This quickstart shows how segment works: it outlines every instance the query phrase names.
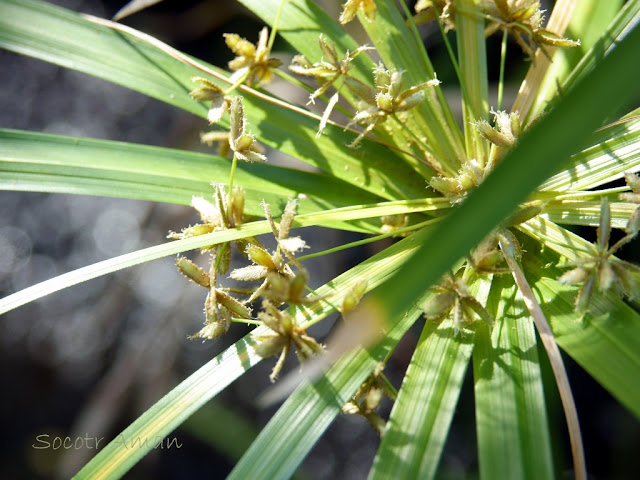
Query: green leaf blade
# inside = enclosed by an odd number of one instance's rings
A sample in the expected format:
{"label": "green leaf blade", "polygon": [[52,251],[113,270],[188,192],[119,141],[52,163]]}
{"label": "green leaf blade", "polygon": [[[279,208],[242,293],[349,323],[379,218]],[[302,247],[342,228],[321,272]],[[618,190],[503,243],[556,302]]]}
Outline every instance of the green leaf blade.
{"label": "green leaf blade", "polygon": [[[164,438],[194,412],[238,377],[257,364],[261,359],[252,349],[254,342],[248,334],[245,337],[214,358],[176,387],[136,420],[104,448],[72,478],[79,480],[114,480],[120,478],[147,453],[153,448],[160,438]],[[132,446],[134,441],[140,442]]]}
{"label": "green leaf blade", "polygon": [[[160,202],[190,205],[192,196],[211,197],[213,190],[210,183],[225,183],[229,177],[232,161],[218,156],[172,149],[109,141],[0,129],[0,169],[3,173],[0,182],[1,189],[113,196]],[[278,216],[288,198],[299,198],[299,213],[311,213],[324,209],[377,202],[378,197],[324,174],[308,172],[256,163],[243,163],[239,164],[236,174],[237,181],[246,190],[246,214],[263,216],[264,210],[260,205],[263,200],[272,206],[272,213]]]}
{"label": "green leaf blade", "polygon": [[608,127],[595,134],[590,141],[591,146],[572,156],[565,169],[551,177],[542,184],[540,189],[560,191],[571,190],[583,190],[597,187],[623,177],[625,171],[637,172],[640,168],[640,118]]}
{"label": "green leaf blade", "polygon": [[[140,92],[206,119],[208,107],[192,99],[188,93],[198,86],[190,79],[194,76],[203,76],[203,72],[174,58],[164,51],[132,34],[114,30],[71,11],[34,0],[0,0],[4,13],[0,21],[0,47],[28,55],[89,74]],[[413,171],[397,153],[386,146],[367,140],[367,154],[347,147],[357,135],[329,125],[326,134],[315,140],[320,118],[303,114],[251,95],[245,95],[245,112],[248,118],[250,131],[256,134],[261,142],[322,170],[355,186],[386,199],[418,198],[425,195],[426,184],[422,178],[412,175]],[[203,69],[216,70],[212,66],[202,63]]]}
{"label": "green leaf blade", "polygon": [[446,321],[439,325],[432,322],[426,323],[392,411],[369,477],[370,479],[407,478],[429,479],[434,477],[454,412],[473,346],[471,339],[463,339],[457,335],[450,321]]}
{"label": "green leaf blade", "polygon": [[[600,119],[617,108],[636,94],[636,74],[640,77],[640,62],[632,63],[628,61],[640,47],[640,29],[635,29],[626,36],[612,53],[606,58],[549,113],[531,128],[478,188],[470,192],[466,200],[441,222],[428,240],[416,252],[413,260],[405,265],[383,289],[377,289],[372,302],[385,308],[391,318],[405,304],[413,302],[427,288],[436,282],[455,262],[476,245],[537,187],[583,146],[590,134],[598,126]],[[419,282],[407,286],[395,281],[401,278],[420,278]]]}
{"label": "green leaf blade", "polygon": [[595,292],[590,307],[589,313],[581,321],[581,315],[574,311],[574,302],[578,288],[560,284],[556,279],[565,272],[554,266],[558,260],[557,254],[546,249],[538,259],[530,259],[527,271],[532,273],[531,281],[538,300],[547,310],[549,321],[559,346],[564,350],[636,416],[640,419],[640,383],[636,381],[640,373],[640,315],[628,305],[613,294],[601,294]]}
{"label": "green leaf blade", "polygon": [[497,309],[495,325],[491,333],[484,325],[476,334],[476,345],[473,357],[479,461],[481,478],[488,479],[501,477],[513,479],[554,479],[553,460],[540,366],[536,346],[536,336],[533,324],[520,297],[510,279],[496,277],[493,282],[488,308]]}
{"label": "green leaf blade", "polygon": [[403,315],[382,342],[370,350],[358,349],[342,358],[321,378],[312,384],[305,382],[294,392],[273,417],[231,473],[228,479],[285,479],[290,477],[320,437],[341,411],[342,407],[377,365],[396,344],[421,313],[419,308],[414,306]]}

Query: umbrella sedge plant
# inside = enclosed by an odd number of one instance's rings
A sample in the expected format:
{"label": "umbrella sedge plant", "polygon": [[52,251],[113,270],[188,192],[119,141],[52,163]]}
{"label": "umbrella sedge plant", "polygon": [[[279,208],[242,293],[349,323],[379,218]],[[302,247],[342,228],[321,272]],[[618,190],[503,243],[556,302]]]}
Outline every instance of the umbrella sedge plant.
{"label": "umbrella sedge plant", "polygon": [[[640,268],[618,257],[640,230],[640,115],[633,102],[637,100],[640,1],[558,0],[548,13],[534,0],[421,0],[413,2],[378,0],[347,0],[333,17],[315,2],[303,0],[239,0],[266,25],[250,40],[229,31],[224,40],[235,56],[225,71],[186,55],[148,35],[112,21],[82,15],[35,0],[1,0],[0,47],[57,63],[131,88],[203,117],[202,141],[213,146],[210,155],[22,131],[0,130],[0,184],[3,189],[107,195],[192,205],[202,222],[169,233],[170,241],[62,275],[0,300],[3,313],[59,290],[126,267],[177,254],[176,267],[204,293],[202,330],[184,333],[205,341],[223,335],[238,322],[256,328],[185,380],[121,433],[124,438],[164,438],[201,406],[260,361],[271,362],[273,388],[264,394],[264,403],[287,398],[233,470],[230,478],[289,478],[328,426],[342,413],[363,416],[382,438],[369,478],[434,478],[468,365],[472,365],[480,478],[554,478],[556,474],[544,390],[558,388],[570,437],[571,469],[578,480],[588,478],[579,421],[560,349],[575,360],[635,415],[640,417],[640,317],[636,310]],[[391,237],[396,240],[387,248],[312,292],[306,284],[313,274],[304,261]],[[114,440],[77,473],[77,478],[120,478],[152,448],[129,449]],[[457,121],[420,34],[421,24],[438,29],[459,86],[462,119]],[[423,331],[401,385],[391,385],[383,369],[404,333],[417,322]],[[363,232],[366,239],[319,252],[307,251],[304,228],[312,225]],[[505,100],[506,50],[515,48],[530,64],[512,105]],[[306,331],[335,311],[343,316],[338,329],[324,344]],[[317,173],[271,166],[265,145],[316,168]],[[268,89],[275,78],[307,93],[301,105]],[[499,71],[489,72],[487,38],[499,38]],[[284,63],[272,50],[278,35],[298,53]],[[179,255],[195,248],[210,253],[208,265],[199,265]],[[303,370],[278,378],[286,357],[297,355]],[[350,23],[358,22],[369,39],[363,45],[349,34]],[[595,228],[594,243],[572,232],[571,225]],[[548,357],[557,387],[544,382],[541,365]],[[383,396],[395,402],[388,419],[376,412]],[[154,2],[129,2],[118,19]],[[498,78],[497,95],[490,95],[489,74]],[[220,277],[230,276],[238,287],[221,287]],[[230,269],[230,255],[243,259],[243,267]],[[275,237],[275,249],[266,248],[263,235]]]}

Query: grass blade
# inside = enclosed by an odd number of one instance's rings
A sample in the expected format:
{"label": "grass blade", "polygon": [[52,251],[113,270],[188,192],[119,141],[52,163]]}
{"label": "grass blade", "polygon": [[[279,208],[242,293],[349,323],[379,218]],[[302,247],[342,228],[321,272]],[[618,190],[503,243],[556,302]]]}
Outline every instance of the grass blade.
{"label": "grass blade", "polygon": [[[224,183],[229,179],[231,160],[217,156],[179,150],[108,141],[69,137],[39,133],[0,129],[0,169],[3,173],[0,183],[0,188],[8,190],[38,191],[111,196],[189,205],[193,195],[210,197],[212,193],[211,183]],[[350,205],[373,203],[380,198],[324,174],[306,172],[263,164],[242,162],[238,166],[235,180],[244,187],[247,199],[245,213],[253,215],[263,215],[264,211],[260,204],[263,200],[273,206],[272,214],[279,215],[287,198],[299,198],[299,214]]]}
{"label": "grass blade", "polygon": [[[422,44],[418,42],[406,24],[395,2],[378,2],[377,7],[378,11],[375,23],[363,19],[361,23],[387,68],[405,72],[407,85],[416,85],[437,76]],[[416,109],[416,126],[408,125],[427,139],[440,161],[446,165],[457,167],[464,156],[464,144],[461,132],[447,102],[445,101],[440,87],[436,86],[426,92],[426,99]]]}
{"label": "grass blade", "polygon": [[[303,0],[287,0],[277,26],[279,35],[292,45],[295,50],[313,62],[323,57],[323,53],[319,46],[318,39],[321,34],[335,42],[338,52],[355,51],[360,45],[333,19],[316,3]],[[272,28],[281,0],[238,0]],[[374,64],[367,55],[359,55],[353,62],[354,69],[349,73],[365,83],[371,83],[370,74]]]}
{"label": "grass blade", "polygon": [[601,294],[596,291],[590,305],[590,312],[582,319],[574,310],[574,303],[578,288],[560,284],[556,279],[565,271],[554,266],[558,261],[558,254],[546,248],[538,258],[527,258],[527,272],[531,272],[530,281],[538,301],[547,310],[549,321],[558,344],[588,372],[637,417],[640,418],[640,383],[636,381],[640,373],[640,315],[628,305],[613,294]]}
{"label": "grass blade", "polygon": [[473,357],[479,461],[481,478],[539,479],[554,478],[553,464],[540,366],[536,346],[536,336],[533,324],[515,286],[507,276],[494,278],[488,308],[494,312],[497,320],[492,332],[486,327],[481,328],[476,336],[476,344]]}
{"label": "grass blade", "polygon": [[[440,223],[431,236],[417,251],[412,261],[406,263],[383,288],[377,289],[369,307],[381,310],[393,319],[405,304],[410,304],[443,275],[451,265],[477,244],[535,188],[560,167],[573,154],[581,148],[603,117],[614,111],[637,93],[636,75],[640,75],[640,62],[630,62],[640,47],[640,29],[635,29],[620,42],[615,50],[560,102],[556,108],[531,128],[481,185],[470,193],[467,199]],[[421,279],[408,286],[400,282],[402,278]]]}
{"label": "grass blade", "polygon": [[548,103],[550,99],[559,94],[558,85],[561,85],[580,60],[609,26],[612,20],[618,12],[623,2],[622,0],[611,0],[607,2],[596,0],[581,0],[576,5],[565,34],[567,38],[580,40],[580,45],[575,47],[555,50],[553,61],[549,67],[532,106],[530,115],[534,118],[541,113]]}
{"label": "grass blade", "polygon": [[[169,242],[129,253],[87,266],[45,281],[0,299],[0,315],[20,306],[65,288],[126,268],[168,256],[221,243],[266,233],[272,231],[266,220],[244,224],[236,228]],[[439,205],[435,205],[428,199],[417,201],[393,202],[376,205],[371,208],[362,205],[297,216],[293,228],[316,225],[334,225],[338,222],[388,215],[392,215],[437,209]]]}
{"label": "grass blade", "polygon": [[597,133],[590,141],[591,146],[572,156],[570,162],[565,169],[550,178],[541,185],[540,190],[564,191],[569,190],[583,190],[594,188],[624,176],[625,171],[640,171],[640,119],[635,119],[627,122],[609,127]]}
{"label": "grass blade", "polygon": [[252,349],[254,342],[248,334],[190,376],[165,396],[136,420],[103,449],[72,478],[79,480],[103,480],[120,478],[161,440],[183,422],[194,412],[246,371],[258,363],[262,359]]}
{"label": "grass blade", "polygon": [[566,92],[570,90],[574,85],[615,49],[620,41],[635,28],[640,20],[640,0],[631,0],[625,3],[625,4],[597,42],[588,51],[582,58],[576,67],[562,85],[561,91]]}
{"label": "grass blade", "polygon": [[[203,104],[196,102],[187,94],[198,86],[191,80],[192,76],[203,76],[203,72],[172,57],[168,51],[179,53],[164,44],[164,51],[142,39],[147,37],[114,30],[71,11],[35,0],[0,0],[3,12],[0,22],[0,47],[83,72],[140,92],[205,118],[209,109]],[[314,140],[320,118],[312,114],[305,115],[262,98],[252,95],[245,95],[245,112],[249,120],[251,130],[261,142],[323,170],[351,184],[387,199],[416,198],[424,195],[425,183],[394,151],[385,146],[367,140],[367,156],[348,147],[355,134],[330,125],[326,128],[329,134]],[[204,70],[211,71],[214,67],[201,63]]]}
{"label": "grass blade", "polygon": [[[163,438],[184,421],[198,408],[260,360],[252,348],[255,344],[253,336],[263,335],[269,330],[265,327],[258,327],[188,378],[133,423],[81,470],[77,477],[81,479],[88,478],[112,479],[119,478],[145,454],[152,449],[156,438]],[[406,239],[390,247],[317,289],[316,294],[326,297],[326,301],[290,313],[295,314],[297,321],[305,328],[332,313],[352,287],[366,274],[370,282],[369,288],[373,288],[381,283],[409,257],[415,246]],[[353,367],[366,377],[376,364],[378,356],[391,349],[419,314],[419,308],[414,307],[410,317],[406,317],[385,343],[370,353],[363,350],[352,355],[354,362],[342,361],[342,367],[335,366],[342,381],[349,382]],[[151,438],[141,449],[129,447],[121,440]],[[423,230],[418,236],[424,236],[427,230]],[[323,396],[317,406],[328,397]],[[291,460],[300,462],[302,457]]]}
{"label": "grass blade", "polygon": [[[395,346],[402,336],[421,313],[420,308],[415,305],[405,312],[382,342],[371,350],[357,349],[339,360],[325,375],[311,385],[306,381],[294,392],[273,417],[234,469],[228,479],[285,479],[291,476],[322,434],[340,412],[342,407],[376,366]],[[299,414],[304,408],[304,415]]]}
{"label": "grass blade", "polygon": [[438,463],[449,429],[473,346],[472,339],[458,336],[450,321],[446,321],[439,325],[433,322],[426,323],[402,384],[399,394],[392,411],[370,475],[369,479],[408,478],[430,479],[434,477]]}

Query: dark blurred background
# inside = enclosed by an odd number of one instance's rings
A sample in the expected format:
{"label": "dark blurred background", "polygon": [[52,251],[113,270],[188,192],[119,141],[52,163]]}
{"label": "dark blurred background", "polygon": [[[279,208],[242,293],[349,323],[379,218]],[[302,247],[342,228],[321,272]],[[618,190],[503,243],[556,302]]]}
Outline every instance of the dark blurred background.
{"label": "dark blurred background", "polygon": [[[182,380],[247,332],[246,327],[235,325],[224,339],[204,342],[186,339],[202,326],[203,291],[179,276],[170,257],[76,286],[10,312],[0,319],[0,382],[6,389],[0,400],[0,479],[50,479],[71,477],[96,451],[88,449],[33,449],[37,435],[105,438],[101,447]],[[177,230],[197,220],[189,207],[105,198],[0,191],[0,294],[4,296],[48,278],[110,257],[164,242],[168,230]],[[198,143],[199,132],[206,127],[206,121],[149,98],[86,75],[0,50],[0,128],[12,128],[208,151]],[[268,376],[275,360],[270,358],[247,373],[171,434],[183,447],[152,452],[125,476],[132,479],[224,478],[260,428],[264,426],[276,409],[259,410],[252,401],[269,383]],[[262,24],[235,1],[166,1],[123,21],[193,55],[222,66],[232,58],[221,35],[232,31],[255,41]],[[637,421],[571,360],[566,358],[582,424],[589,469],[594,478],[636,479],[640,474],[640,431]],[[300,468],[300,479],[365,479],[378,444],[378,437],[363,419],[344,415],[337,419]],[[477,470],[472,380],[469,372],[440,466],[440,478],[474,478]],[[367,257],[371,252],[353,252],[335,256],[336,262],[319,261],[310,266],[313,286],[319,285]],[[385,373],[398,388],[421,329],[420,321],[401,342]],[[126,1],[59,0],[50,3],[109,19]],[[304,236],[313,252],[357,238],[353,235],[322,230]],[[558,404],[551,398],[551,422],[564,440],[557,451],[563,465],[570,465],[563,416]],[[432,30],[423,30],[435,61],[448,66],[443,48]],[[513,91],[526,69],[525,63],[515,59],[510,74]],[[454,82],[454,73],[443,68],[437,69],[440,80]],[[341,3],[328,0],[326,8],[337,18]],[[324,326],[312,333],[323,337],[329,327]],[[290,55],[284,43],[276,43],[276,49]],[[497,44],[489,58],[497,66]],[[387,416],[390,406],[384,403],[382,413]]]}

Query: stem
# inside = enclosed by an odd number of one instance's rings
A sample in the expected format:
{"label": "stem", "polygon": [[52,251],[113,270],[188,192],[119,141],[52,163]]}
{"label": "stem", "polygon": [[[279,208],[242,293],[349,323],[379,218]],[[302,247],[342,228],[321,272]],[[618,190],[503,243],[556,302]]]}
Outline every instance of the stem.
{"label": "stem", "polygon": [[231,169],[228,186],[229,192],[228,190],[227,207],[227,218],[231,220],[233,219],[232,204],[232,200],[233,184],[237,163],[237,157],[234,152]]}
{"label": "stem", "polygon": [[438,11],[434,7],[434,12],[436,16],[436,22],[440,30],[442,38],[446,48],[459,83],[460,85],[462,95],[465,103],[470,104],[469,96],[465,86],[465,82],[463,80],[459,65],[451,44],[445,31],[440,18]]}
{"label": "stem", "polygon": [[[288,82],[292,85],[296,86],[305,90],[311,94],[315,91],[315,89],[289,74],[281,70],[275,69],[274,68],[273,73]],[[353,112],[348,110],[340,104],[336,104],[334,109],[338,111],[344,115],[349,118],[353,118]],[[329,99],[326,95],[322,94],[317,97],[316,98],[325,102],[325,103],[329,103]]]}
{"label": "stem", "polygon": [[[538,94],[542,82],[550,63],[549,57],[552,57],[557,47],[546,47],[548,56],[543,53],[541,49],[537,50],[525,79],[522,83],[515,102],[512,107],[512,111],[519,111],[523,129],[529,122],[531,109]],[[563,36],[577,3],[577,0],[558,0],[555,5],[545,29],[561,37]]]}
{"label": "stem", "polygon": [[[97,24],[106,26],[114,30],[123,32],[133,36],[157,48],[168,55],[184,64],[192,67],[220,81],[229,85],[235,85],[227,76],[209,67],[204,65],[189,57],[163,42],[149,35],[124,25],[87,14],[80,15],[89,21]],[[243,84],[239,84],[236,88],[243,92],[256,98],[320,122],[322,120],[319,115]],[[368,136],[367,139],[396,151],[403,153],[419,160],[419,158],[411,153],[404,150],[395,145],[390,144],[374,137]],[[328,120],[327,124],[349,131],[355,134],[359,134],[360,132],[351,127],[347,127],[336,122]]]}
{"label": "stem", "polygon": [[264,325],[262,321],[257,320],[253,320],[235,317],[232,317],[231,320],[234,323],[243,323],[249,325],[255,325],[260,326]]}
{"label": "stem", "polygon": [[250,72],[248,70],[247,73],[241,76],[223,92],[225,93],[223,94],[227,95],[234,91],[237,88],[244,83],[244,82],[248,77]]}
{"label": "stem", "polygon": [[388,388],[388,394],[393,392],[393,397],[390,398],[395,399],[396,399],[398,395],[398,391],[389,380],[384,373],[380,372],[379,378],[384,385],[387,390]]}
{"label": "stem", "polygon": [[286,2],[286,0],[281,0],[272,28],[268,42],[267,49],[270,52],[273,46],[277,32],[279,22],[284,5]]}
{"label": "stem", "polygon": [[[404,131],[412,138],[427,152],[432,156],[433,161],[427,161],[419,158],[419,165],[413,165],[419,168],[427,165],[432,169],[439,173],[455,176],[458,174],[447,164],[443,164],[437,160],[437,157],[433,149],[422,140],[408,127],[406,123],[399,120],[395,114],[390,116],[400,127]],[[424,173],[428,173],[430,177],[434,172],[424,172],[424,168],[420,168]],[[416,158],[414,155],[410,158]]]}
{"label": "stem", "polygon": [[501,47],[501,58],[500,67],[498,88],[497,111],[501,111],[502,110],[504,90],[504,78],[507,46],[508,32],[506,28],[503,31],[503,35]]}
{"label": "stem", "polygon": [[437,217],[439,218],[432,219],[406,227],[397,230],[397,231],[379,235],[358,241],[353,242],[319,252],[302,256],[298,258],[300,262],[311,259],[338,252],[344,250],[375,242],[397,235],[415,230],[439,222],[443,217]]}
{"label": "stem", "polygon": [[[445,131],[454,155],[455,161],[445,156],[440,160],[445,163],[448,163],[451,169],[456,170],[459,168],[459,160],[463,158],[464,143],[462,133],[450,107],[443,94],[442,89],[437,86],[434,88],[435,96],[433,103],[429,102],[429,109],[437,108],[444,117],[440,122],[446,127]],[[407,23],[413,35],[417,51],[418,51],[433,78],[435,78],[435,72],[432,65],[417,27],[414,21],[413,16],[407,5],[407,1],[401,1],[400,4],[407,19]],[[436,16],[438,15],[437,9],[434,9]],[[437,19],[439,26],[440,24],[439,17]]]}
{"label": "stem", "polygon": [[456,14],[458,49],[458,55],[462,77],[461,82],[467,90],[468,96],[463,103],[463,116],[465,135],[466,151],[468,159],[475,159],[482,167],[486,164],[488,153],[488,142],[480,136],[473,123],[481,119],[488,120],[488,78],[486,56],[486,44],[484,34],[484,20],[473,14],[466,13],[479,11],[479,6],[475,0],[460,0],[457,3],[460,8]]}
{"label": "stem", "polygon": [[584,451],[577,413],[568,378],[559,349],[547,320],[540,306],[536,300],[532,290],[516,258],[516,241],[512,234],[505,230],[500,236],[500,245],[506,261],[512,272],[514,280],[524,299],[546,351],[555,377],[567,423],[570,439],[575,475],[576,480],[587,480]]}

